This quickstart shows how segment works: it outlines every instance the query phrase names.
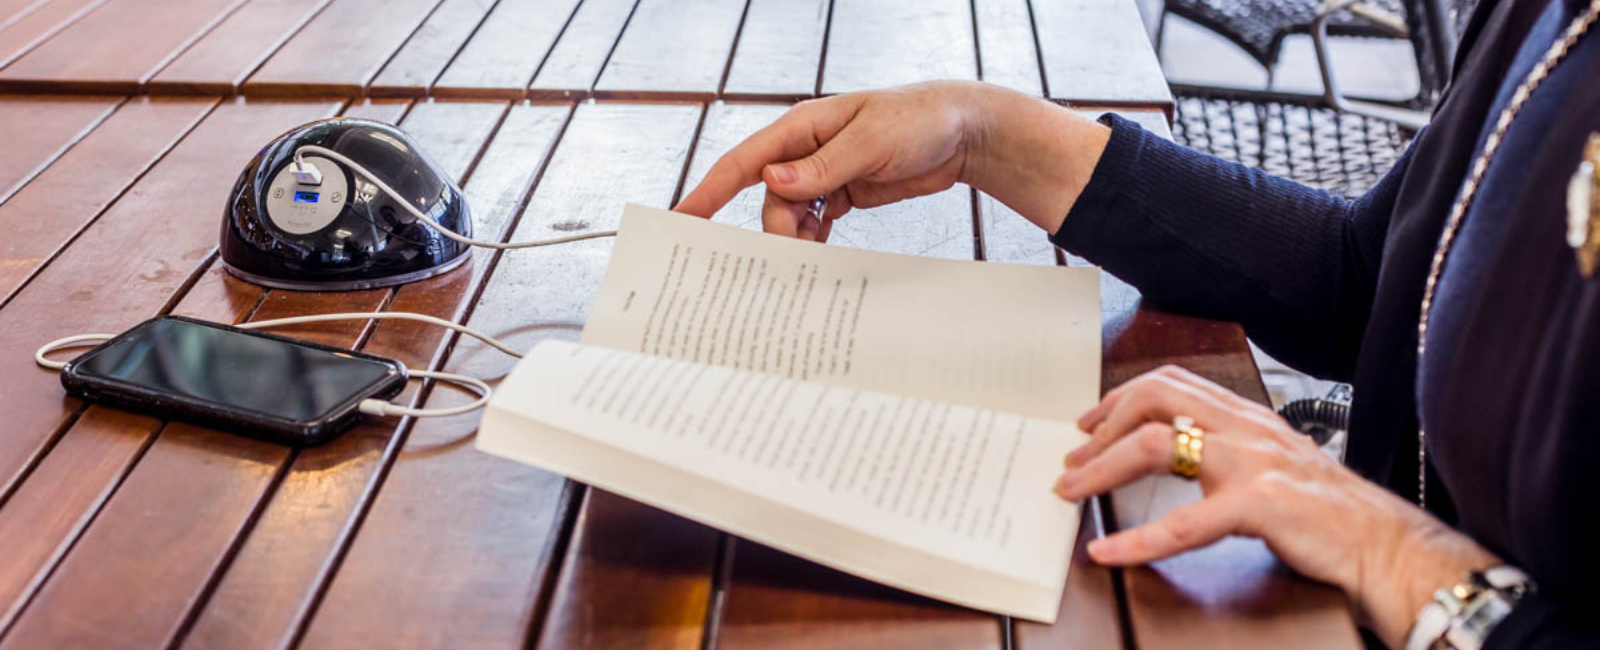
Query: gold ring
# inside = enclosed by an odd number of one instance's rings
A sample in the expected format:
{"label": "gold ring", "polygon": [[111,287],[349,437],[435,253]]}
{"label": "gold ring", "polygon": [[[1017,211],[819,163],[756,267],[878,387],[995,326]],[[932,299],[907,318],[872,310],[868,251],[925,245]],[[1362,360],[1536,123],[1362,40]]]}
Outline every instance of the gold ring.
{"label": "gold ring", "polygon": [[1173,426],[1175,430],[1172,470],[1174,474],[1192,480],[1198,476],[1203,457],[1204,431],[1200,428],[1195,426],[1192,418],[1184,416],[1174,417]]}

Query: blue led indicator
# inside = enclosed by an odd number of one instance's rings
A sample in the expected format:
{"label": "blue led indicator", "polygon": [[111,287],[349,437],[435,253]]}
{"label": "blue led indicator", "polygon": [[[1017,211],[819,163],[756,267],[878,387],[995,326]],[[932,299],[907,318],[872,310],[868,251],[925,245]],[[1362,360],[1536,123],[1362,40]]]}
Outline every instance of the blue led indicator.
{"label": "blue led indicator", "polygon": [[294,198],[295,202],[314,203],[318,202],[319,196],[318,192],[296,191]]}

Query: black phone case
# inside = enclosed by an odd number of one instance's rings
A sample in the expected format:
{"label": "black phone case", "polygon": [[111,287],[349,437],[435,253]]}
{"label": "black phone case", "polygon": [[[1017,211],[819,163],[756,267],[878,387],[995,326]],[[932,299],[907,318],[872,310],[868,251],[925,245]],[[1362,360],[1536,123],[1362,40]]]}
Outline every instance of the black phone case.
{"label": "black phone case", "polygon": [[[61,382],[69,394],[88,401],[147,414],[161,418],[183,421],[281,444],[296,446],[310,446],[324,443],[353,426],[360,418],[359,403],[367,398],[390,399],[403,390],[407,380],[406,368],[399,361],[321,344],[179,316],[162,316],[146,321],[69,362],[61,371]],[[135,385],[81,374],[76,371],[78,362],[115,344],[151,323],[162,320],[174,320],[273,340],[297,346],[339,353],[392,366],[397,372],[337,406],[324,418],[309,421],[288,419],[237,409],[233,409]]]}

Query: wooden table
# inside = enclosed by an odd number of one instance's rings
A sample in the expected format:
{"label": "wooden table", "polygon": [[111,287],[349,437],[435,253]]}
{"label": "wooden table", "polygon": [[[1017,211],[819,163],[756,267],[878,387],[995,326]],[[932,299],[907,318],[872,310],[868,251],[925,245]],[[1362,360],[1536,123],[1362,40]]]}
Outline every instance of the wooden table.
{"label": "wooden table", "polygon": [[[66,333],[119,331],[155,314],[173,313],[231,322],[328,311],[409,310],[467,322],[525,348],[546,337],[577,338],[612,245],[603,239],[504,255],[480,249],[465,268],[402,288],[331,294],[267,290],[228,277],[216,263],[217,223],[233,178],[262,143],[300,122],[344,113],[401,123],[464,185],[484,234],[515,240],[614,226],[625,201],[669,207],[728,148],[802,98],[930,78],[986,79],[1097,113],[1112,107],[1164,133],[1171,100],[1131,2],[1127,0],[174,0],[0,0],[0,349],[0,648],[817,648],[1058,648],[1359,647],[1352,621],[1338,593],[1290,574],[1256,542],[1230,541],[1147,568],[1114,572],[1086,560],[1081,541],[1110,527],[1132,525],[1196,496],[1191,484],[1148,480],[1091,505],[1057,625],[1021,623],[937,603],[876,586],[559,477],[473,451],[476,415],[438,420],[374,420],[326,446],[296,450],[66,399],[54,374],[33,366],[32,350]],[[992,199],[963,188],[850,216],[834,228],[834,243],[904,253],[1034,264],[1074,264],[1031,226]],[[1265,395],[1239,327],[1144,307],[1133,289],[1106,278],[1104,386],[1167,362],[1184,365],[1258,400]],[[306,326],[285,333],[480,377],[502,377],[512,360],[482,346],[415,323],[390,321]],[[414,385],[403,399],[438,407],[465,399],[448,389]],[[758,197],[749,192],[717,218],[755,228]]]}

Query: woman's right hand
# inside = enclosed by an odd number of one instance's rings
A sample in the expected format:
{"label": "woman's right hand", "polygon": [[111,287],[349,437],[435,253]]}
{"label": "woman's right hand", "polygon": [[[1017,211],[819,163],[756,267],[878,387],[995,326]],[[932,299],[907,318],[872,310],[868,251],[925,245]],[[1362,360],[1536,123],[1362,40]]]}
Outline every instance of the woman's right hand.
{"label": "woman's right hand", "polygon": [[[990,85],[973,82],[932,82],[884,90],[848,94],[804,102],[724,155],[675,210],[708,218],[745,188],[764,180],[767,189],[762,221],[767,232],[821,241],[826,239],[830,223],[855,207],[869,208],[944,190],[959,181],[987,192],[1053,233],[1088,178],[1109,134],[1106,128],[1045,101]],[[826,195],[829,209],[820,221],[806,213],[810,201]]]}

